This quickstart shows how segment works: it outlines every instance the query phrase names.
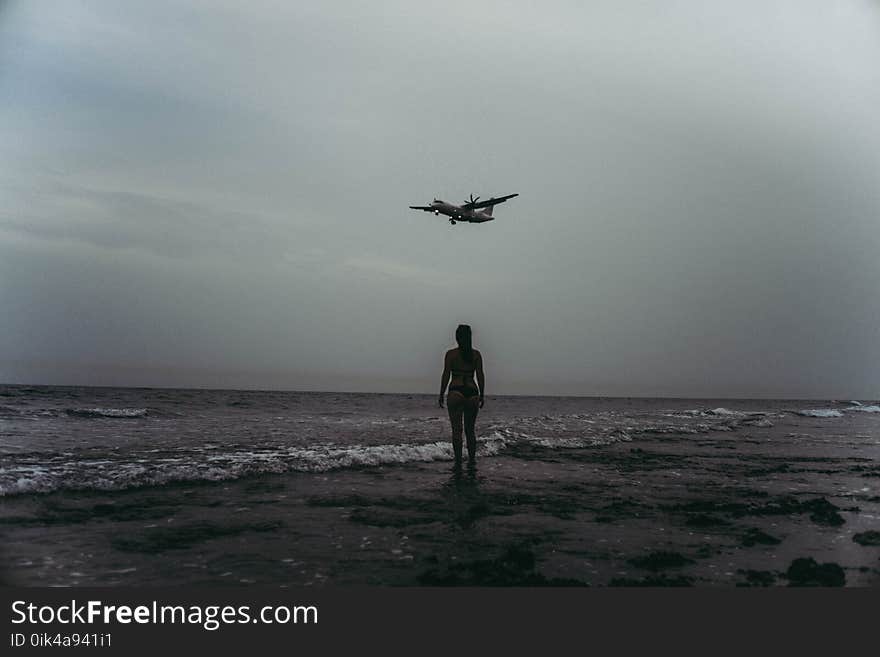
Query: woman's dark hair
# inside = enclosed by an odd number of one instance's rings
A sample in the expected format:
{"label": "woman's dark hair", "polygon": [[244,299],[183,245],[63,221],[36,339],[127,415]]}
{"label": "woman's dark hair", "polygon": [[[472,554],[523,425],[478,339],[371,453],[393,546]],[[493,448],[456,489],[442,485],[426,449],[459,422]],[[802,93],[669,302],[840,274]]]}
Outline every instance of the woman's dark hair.
{"label": "woman's dark hair", "polygon": [[462,355],[466,361],[471,362],[473,357],[472,340],[472,333],[470,325],[461,324],[456,328],[455,337]]}

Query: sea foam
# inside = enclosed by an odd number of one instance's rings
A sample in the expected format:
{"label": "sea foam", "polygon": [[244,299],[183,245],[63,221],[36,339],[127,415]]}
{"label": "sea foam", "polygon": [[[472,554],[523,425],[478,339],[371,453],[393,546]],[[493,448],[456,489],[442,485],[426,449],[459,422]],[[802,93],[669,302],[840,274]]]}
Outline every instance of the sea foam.
{"label": "sea foam", "polygon": [[804,409],[796,411],[799,415],[810,417],[825,418],[833,418],[842,417],[843,413],[837,410],[829,409]]}
{"label": "sea foam", "polygon": [[880,413],[880,406],[876,405],[872,405],[868,406],[861,405],[847,409],[847,411],[852,412]]}
{"label": "sea foam", "polygon": [[65,410],[67,414],[73,416],[87,418],[136,418],[145,417],[148,413],[147,408],[102,408],[70,408]]}

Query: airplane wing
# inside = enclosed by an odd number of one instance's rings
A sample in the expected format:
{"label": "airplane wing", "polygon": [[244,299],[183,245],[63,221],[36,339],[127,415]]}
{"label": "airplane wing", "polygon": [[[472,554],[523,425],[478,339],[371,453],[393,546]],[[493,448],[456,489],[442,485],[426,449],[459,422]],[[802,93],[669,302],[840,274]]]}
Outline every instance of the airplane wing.
{"label": "airplane wing", "polygon": [[502,203],[511,198],[518,196],[520,194],[517,193],[509,195],[501,197],[493,198],[483,201],[479,201],[472,203],[463,204],[462,209],[479,209],[496,205]]}
{"label": "airplane wing", "polygon": [[433,209],[435,209],[430,206],[410,206],[409,205],[410,209],[414,209],[428,211],[433,211]]}

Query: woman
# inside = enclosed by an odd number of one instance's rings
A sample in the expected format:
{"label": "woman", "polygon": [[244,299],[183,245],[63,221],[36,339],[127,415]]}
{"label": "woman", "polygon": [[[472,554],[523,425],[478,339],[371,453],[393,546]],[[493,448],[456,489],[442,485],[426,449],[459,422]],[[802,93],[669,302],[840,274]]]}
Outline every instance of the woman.
{"label": "woman", "polygon": [[[443,407],[445,393],[448,384],[447,406],[452,428],[452,439],[456,465],[460,465],[462,460],[462,423],[467,439],[467,446],[470,464],[475,464],[476,448],[475,422],[478,411],[484,405],[485,383],[481,353],[472,348],[472,335],[470,325],[459,325],[454,335],[459,347],[446,352],[438,405]],[[473,383],[475,373],[477,382]]]}

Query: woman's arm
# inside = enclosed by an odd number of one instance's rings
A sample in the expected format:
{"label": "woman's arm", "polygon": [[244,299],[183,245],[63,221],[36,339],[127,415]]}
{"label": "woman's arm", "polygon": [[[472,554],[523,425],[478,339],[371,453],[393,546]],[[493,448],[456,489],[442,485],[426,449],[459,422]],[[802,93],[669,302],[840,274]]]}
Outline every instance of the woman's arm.
{"label": "woman's arm", "polygon": [[476,374],[479,391],[479,405],[482,409],[484,403],[485,387],[485,377],[483,367],[482,356],[477,351]]}
{"label": "woman's arm", "polygon": [[441,379],[441,385],[438,403],[439,407],[443,408],[444,395],[450,379],[451,369],[451,359],[450,352],[447,352],[444,359],[444,368]]}

